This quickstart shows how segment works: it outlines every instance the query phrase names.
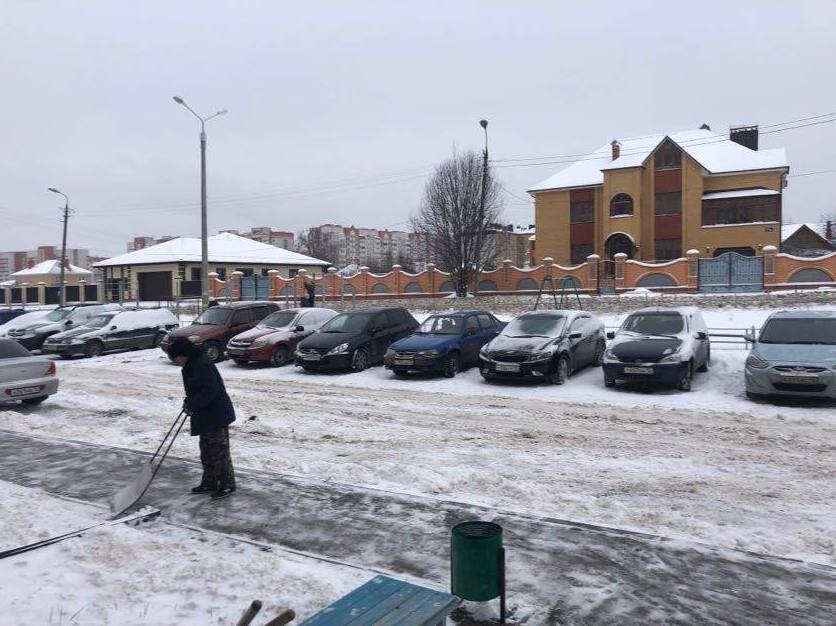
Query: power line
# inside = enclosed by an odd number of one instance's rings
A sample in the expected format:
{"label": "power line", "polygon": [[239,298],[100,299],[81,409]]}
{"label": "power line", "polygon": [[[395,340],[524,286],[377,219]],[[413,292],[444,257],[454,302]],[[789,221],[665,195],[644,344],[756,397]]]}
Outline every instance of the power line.
{"label": "power line", "polygon": [[[501,159],[494,159],[490,163],[506,165],[494,165],[494,167],[520,167],[562,163],[588,160],[603,159],[609,154],[609,150],[597,150],[592,152],[562,155],[523,158]],[[801,128],[836,122],[836,113],[831,113],[809,118],[804,118],[797,120],[772,124],[762,127],[767,128],[778,126],[784,126],[797,122],[828,117],[833,119],[824,119],[804,124],[800,124],[764,131],[759,134],[764,135],[771,134]],[[710,139],[699,138],[677,142],[680,146],[695,146],[728,141],[728,135],[722,134]],[[636,146],[621,152],[621,156],[641,153],[645,150],[654,148],[658,144],[649,144],[641,146]],[[535,163],[531,161],[541,161],[545,159],[556,159],[551,161]],[[653,135],[664,137],[664,134]]]}
{"label": "power line", "polygon": [[788,178],[792,178],[809,176],[836,172],[836,169],[827,169],[823,170],[802,173],[789,175]]}

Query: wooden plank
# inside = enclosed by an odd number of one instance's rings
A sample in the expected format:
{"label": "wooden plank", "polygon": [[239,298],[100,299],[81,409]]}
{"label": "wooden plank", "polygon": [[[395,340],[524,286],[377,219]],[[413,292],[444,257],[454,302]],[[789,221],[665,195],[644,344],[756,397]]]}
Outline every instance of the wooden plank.
{"label": "wooden plank", "polygon": [[377,576],[333,603],[302,623],[301,626],[345,626],[360,615],[367,612],[408,583],[385,576]]}
{"label": "wooden plank", "polygon": [[[422,587],[404,583],[404,586],[368,611],[358,616],[348,624],[351,626],[377,626],[380,624],[385,623],[390,616],[398,616],[403,615],[400,607],[411,606],[415,601],[415,596],[425,591]],[[399,620],[393,623],[401,623]]]}
{"label": "wooden plank", "polygon": [[451,595],[420,587],[421,593],[417,594],[382,619],[374,622],[374,626],[435,626],[459,603],[459,599]]}

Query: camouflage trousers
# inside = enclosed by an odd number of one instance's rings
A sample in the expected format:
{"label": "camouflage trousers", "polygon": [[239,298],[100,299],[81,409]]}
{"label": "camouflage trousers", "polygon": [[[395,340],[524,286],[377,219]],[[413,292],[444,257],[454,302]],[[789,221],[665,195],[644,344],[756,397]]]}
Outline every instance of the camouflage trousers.
{"label": "camouflage trousers", "polygon": [[235,487],[234,471],[230,453],[228,427],[216,431],[199,435],[199,442],[201,462],[203,467],[203,475],[200,486],[211,490],[231,488]]}

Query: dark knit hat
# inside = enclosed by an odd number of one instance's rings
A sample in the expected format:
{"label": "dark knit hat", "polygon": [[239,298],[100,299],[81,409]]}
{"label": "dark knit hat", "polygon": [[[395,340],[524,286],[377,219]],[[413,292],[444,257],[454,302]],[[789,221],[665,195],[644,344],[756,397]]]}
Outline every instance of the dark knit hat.
{"label": "dark knit hat", "polygon": [[168,354],[171,359],[182,356],[191,357],[200,353],[200,349],[191,341],[185,337],[175,337],[168,348]]}

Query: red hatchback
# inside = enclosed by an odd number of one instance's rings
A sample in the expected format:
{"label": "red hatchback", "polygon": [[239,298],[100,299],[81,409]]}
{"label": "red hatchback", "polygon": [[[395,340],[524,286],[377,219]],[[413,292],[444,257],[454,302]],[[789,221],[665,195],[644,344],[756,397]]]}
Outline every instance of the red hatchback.
{"label": "red hatchback", "polygon": [[263,319],[257,326],[233,337],[227,344],[227,355],[236,363],[240,365],[253,362],[258,363],[269,363],[274,366],[282,366],[290,361],[298,342],[317,331],[321,326],[335,316],[338,312],[325,308],[298,308],[278,311]]}

